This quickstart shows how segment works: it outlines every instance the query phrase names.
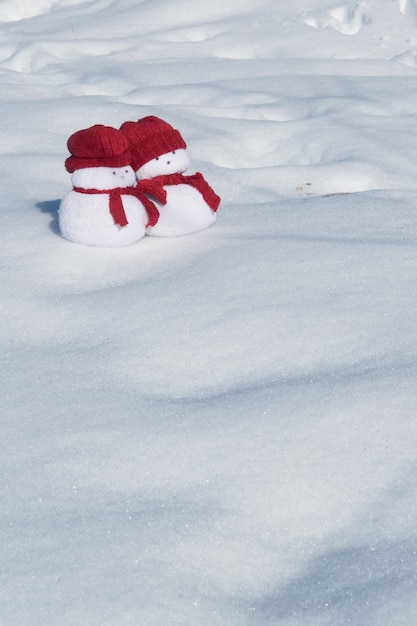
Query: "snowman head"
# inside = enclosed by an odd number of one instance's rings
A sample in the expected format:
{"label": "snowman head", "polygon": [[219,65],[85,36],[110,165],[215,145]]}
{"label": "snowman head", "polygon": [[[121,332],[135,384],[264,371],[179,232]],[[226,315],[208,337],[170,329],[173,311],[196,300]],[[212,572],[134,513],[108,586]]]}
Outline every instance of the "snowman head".
{"label": "snowman head", "polygon": [[190,160],[187,151],[184,149],[178,149],[161,155],[154,158],[143,165],[136,171],[136,176],[138,180],[149,179],[154,178],[160,175],[166,175],[185,172],[188,168],[190,164]]}
{"label": "snowman head", "polygon": [[132,158],[131,164],[139,180],[153,178],[157,176],[184,172],[189,167],[190,161],[186,149],[186,144],[179,131],[163,120],[154,116],[148,116],[135,122],[125,122],[120,129],[128,140]]}
{"label": "snowman head", "polygon": [[127,139],[119,130],[103,125],[96,125],[89,128],[78,131],[69,137],[67,144],[71,156],[66,159],[65,164],[67,170],[72,176],[72,182],[75,187],[103,190],[135,185],[135,174],[130,164],[131,156]]}
{"label": "snowman head", "polygon": [[135,185],[136,179],[134,170],[129,164],[122,167],[100,167],[82,168],[74,171],[71,176],[71,180],[74,187],[79,187],[83,189],[89,189],[106,190],[110,189],[130,187]]}

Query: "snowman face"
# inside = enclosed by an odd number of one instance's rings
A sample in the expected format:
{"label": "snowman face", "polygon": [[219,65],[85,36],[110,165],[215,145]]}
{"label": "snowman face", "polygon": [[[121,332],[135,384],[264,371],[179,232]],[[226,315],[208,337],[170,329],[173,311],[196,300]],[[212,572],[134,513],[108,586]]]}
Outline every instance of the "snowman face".
{"label": "snowman face", "polygon": [[130,164],[119,168],[101,167],[83,168],[72,172],[71,180],[74,187],[79,187],[83,189],[94,189],[103,190],[130,187],[135,185],[136,180],[134,171]]}
{"label": "snowman face", "polygon": [[161,175],[167,175],[177,173],[182,173],[188,169],[190,162],[186,149],[178,149],[159,156],[146,163],[136,171],[136,176],[138,180],[149,179]]}

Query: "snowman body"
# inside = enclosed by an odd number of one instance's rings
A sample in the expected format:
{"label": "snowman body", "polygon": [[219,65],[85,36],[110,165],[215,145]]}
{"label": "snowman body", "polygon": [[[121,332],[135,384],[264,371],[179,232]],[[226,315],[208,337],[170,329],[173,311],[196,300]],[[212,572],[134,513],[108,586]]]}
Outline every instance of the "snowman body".
{"label": "snowman body", "polygon": [[[160,237],[172,237],[190,234],[209,227],[216,221],[216,214],[204,199],[199,190],[192,185],[185,182],[181,182],[177,184],[162,184],[166,194],[166,203],[162,204],[155,201],[160,214],[157,224],[146,229],[148,235]],[[137,180],[155,179],[185,172],[189,166],[190,162],[186,149],[181,148],[156,157],[141,166],[136,172]]]}
{"label": "snowman body", "polygon": [[[76,170],[72,173],[71,180],[74,188],[63,197],[59,209],[59,226],[63,237],[73,242],[91,246],[115,247],[130,245],[141,239],[145,234],[148,221],[148,215],[143,205],[138,198],[128,192],[134,188],[136,180],[134,171],[130,165],[120,167],[89,167]],[[117,223],[110,209],[110,193],[119,190],[119,196],[127,222],[123,227]]]}

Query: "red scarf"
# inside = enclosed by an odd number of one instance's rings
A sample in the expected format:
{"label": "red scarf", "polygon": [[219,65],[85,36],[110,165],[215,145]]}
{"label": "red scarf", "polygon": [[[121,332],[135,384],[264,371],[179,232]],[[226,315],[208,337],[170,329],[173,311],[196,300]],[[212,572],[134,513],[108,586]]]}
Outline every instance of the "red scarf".
{"label": "red scarf", "polygon": [[185,176],[180,173],[158,176],[152,179],[152,182],[158,183],[160,185],[170,185],[187,184],[192,186],[200,192],[204,200],[215,213],[219,206],[221,200],[220,198],[209,185],[201,173],[198,172],[193,175]]}
{"label": "red scarf", "polygon": [[148,214],[149,220],[147,226],[155,226],[159,218],[159,212],[155,204],[144,194],[152,195],[162,204],[166,204],[166,192],[160,184],[156,183],[152,180],[137,181],[135,190],[136,192],[136,196],[143,204]]}
{"label": "red scarf", "polygon": [[92,194],[105,194],[109,195],[109,210],[115,223],[122,227],[126,226],[128,222],[123,206],[122,195],[130,195],[135,197],[143,204],[148,215],[148,222],[147,226],[154,226],[157,222],[159,218],[159,212],[153,202],[145,196],[145,193],[153,194],[163,205],[166,201],[166,193],[159,185],[147,184],[149,181],[143,181],[136,188],[131,187],[110,189],[108,190],[86,189],[78,187],[73,188],[77,193]]}

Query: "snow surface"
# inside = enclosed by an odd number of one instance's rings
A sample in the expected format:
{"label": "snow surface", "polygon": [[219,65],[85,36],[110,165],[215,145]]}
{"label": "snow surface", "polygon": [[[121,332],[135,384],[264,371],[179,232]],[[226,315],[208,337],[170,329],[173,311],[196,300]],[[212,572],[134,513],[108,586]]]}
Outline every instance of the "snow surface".
{"label": "snow surface", "polygon": [[[4,626],[410,626],[417,621],[417,0],[192,0],[0,0],[1,249],[1,465],[2,469],[0,625]],[[66,242],[57,231],[57,206],[71,184],[64,166],[68,136],[95,123],[113,125],[155,114],[177,127],[188,142],[192,171],[201,171],[222,200],[216,225],[197,234],[173,239],[146,238],[127,248],[97,249]]]}

